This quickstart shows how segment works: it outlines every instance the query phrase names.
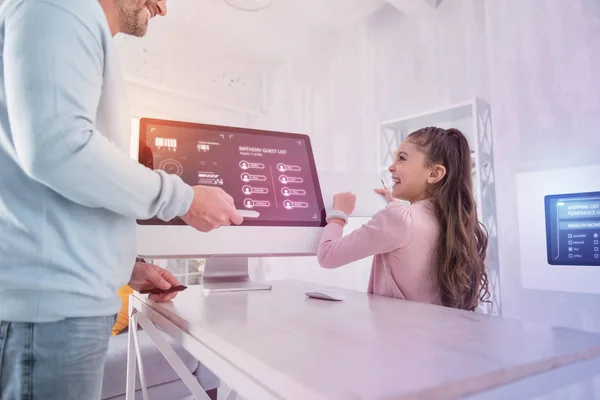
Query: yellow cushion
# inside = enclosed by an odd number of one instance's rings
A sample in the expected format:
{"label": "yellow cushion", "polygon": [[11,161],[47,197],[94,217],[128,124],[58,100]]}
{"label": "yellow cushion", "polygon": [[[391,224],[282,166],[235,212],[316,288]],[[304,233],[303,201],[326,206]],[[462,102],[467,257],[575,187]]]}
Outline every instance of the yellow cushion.
{"label": "yellow cushion", "polygon": [[120,296],[122,303],[122,307],[117,316],[116,321],[113,327],[112,332],[113,336],[117,335],[123,331],[124,329],[128,327],[129,319],[128,311],[129,299],[129,295],[133,293],[133,289],[127,285],[125,285],[118,290],[118,295]]}

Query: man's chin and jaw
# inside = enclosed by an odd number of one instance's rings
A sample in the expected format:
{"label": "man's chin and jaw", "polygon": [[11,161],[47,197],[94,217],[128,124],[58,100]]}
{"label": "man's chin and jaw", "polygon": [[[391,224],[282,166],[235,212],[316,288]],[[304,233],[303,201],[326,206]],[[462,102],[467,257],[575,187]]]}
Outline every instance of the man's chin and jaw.
{"label": "man's chin and jaw", "polygon": [[[133,36],[140,37],[145,36],[148,30],[148,25],[150,20],[158,15],[162,16],[166,16],[166,0],[100,0],[103,5],[106,13],[106,3],[110,1],[113,7],[114,13],[107,13],[107,15],[113,34],[122,33]],[[112,14],[113,18],[109,15]]]}
{"label": "man's chin and jaw", "polygon": [[133,0],[118,0],[116,1],[120,24],[120,32],[131,36],[142,37],[146,35],[149,21],[153,16],[151,11],[149,2],[138,4]]}

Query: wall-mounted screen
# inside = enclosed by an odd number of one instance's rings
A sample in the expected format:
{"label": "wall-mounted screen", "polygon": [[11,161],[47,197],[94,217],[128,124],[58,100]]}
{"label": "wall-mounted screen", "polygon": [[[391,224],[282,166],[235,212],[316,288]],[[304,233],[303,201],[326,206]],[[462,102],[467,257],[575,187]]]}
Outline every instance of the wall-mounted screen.
{"label": "wall-mounted screen", "polygon": [[600,192],[589,192],[585,193],[575,193],[545,196],[546,238],[548,263],[552,265],[600,266]]}

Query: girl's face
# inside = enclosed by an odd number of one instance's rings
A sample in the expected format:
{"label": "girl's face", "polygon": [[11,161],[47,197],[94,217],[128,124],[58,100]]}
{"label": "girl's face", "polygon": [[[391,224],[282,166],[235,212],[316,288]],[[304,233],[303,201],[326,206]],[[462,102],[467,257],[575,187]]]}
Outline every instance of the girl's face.
{"label": "girl's face", "polygon": [[432,184],[439,182],[445,174],[445,168],[440,165],[429,166],[426,154],[419,150],[418,147],[409,141],[406,140],[399,146],[394,163],[389,168],[393,182],[392,197],[408,201],[412,203],[429,198],[428,190]]}

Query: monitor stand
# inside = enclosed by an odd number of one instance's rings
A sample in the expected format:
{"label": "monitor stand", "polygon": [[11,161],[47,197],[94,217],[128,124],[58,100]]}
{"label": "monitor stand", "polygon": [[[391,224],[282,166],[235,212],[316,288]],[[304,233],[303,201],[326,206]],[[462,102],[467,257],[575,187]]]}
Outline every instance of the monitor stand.
{"label": "monitor stand", "polygon": [[248,261],[248,257],[212,257],[206,259],[203,276],[204,293],[207,293],[265,290],[270,290],[272,285],[252,281],[249,276]]}

